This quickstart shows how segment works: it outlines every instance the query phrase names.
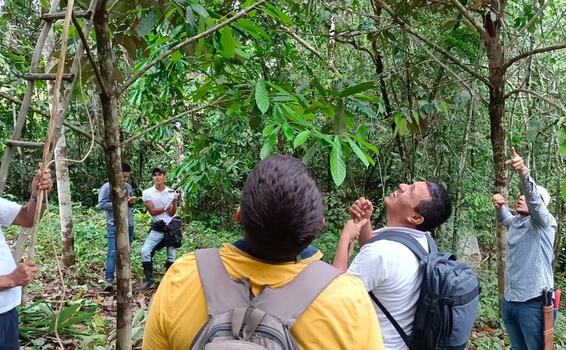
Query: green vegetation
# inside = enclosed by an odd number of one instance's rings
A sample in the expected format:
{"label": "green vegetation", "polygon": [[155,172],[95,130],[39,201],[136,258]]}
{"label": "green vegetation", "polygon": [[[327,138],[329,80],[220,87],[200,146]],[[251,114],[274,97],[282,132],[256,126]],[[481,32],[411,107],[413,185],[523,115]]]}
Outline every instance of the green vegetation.
{"label": "green vegetation", "polygon": [[[495,0],[426,2],[394,0],[269,1],[217,30],[212,30],[260,0],[102,1],[109,14],[106,20],[110,52],[101,49],[102,36],[91,31],[87,37],[95,64],[84,58],[64,121],[85,133],[66,128],[67,157],[76,160],[90,153],[82,163],[68,163],[73,206],[73,230],[76,265],[64,269],[61,282],[57,263],[62,253],[55,192],[50,195],[51,205],[39,232],[37,260],[42,269],[36,283],[29,287],[30,301],[22,310],[22,337],[39,349],[56,342],[55,330],[72,347],[84,349],[113,346],[116,338],[116,299],[100,291],[106,244],[104,215],[94,209],[98,189],[111,173],[109,161],[119,148],[123,160],[132,165],[132,185],[137,196],[151,184],[150,169],[158,165],[168,169],[168,185],[184,192],[184,205],[180,211],[187,233],[179,255],[197,248],[214,246],[237,239],[239,232],[232,219],[245,178],[258,161],[272,154],[290,154],[307,164],[325,195],[327,231],[315,242],[330,262],[350,203],[361,195],[375,203],[374,227],[384,223],[383,198],[404,182],[433,178],[447,186],[457,211],[436,235],[442,247],[462,253],[461,244],[466,237],[477,237],[482,262],[477,268],[483,283],[481,310],[472,342],[480,349],[496,349],[508,344],[498,316],[497,280],[502,232],[496,224],[490,195],[502,191],[511,201],[519,195],[516,176],[502,164],[513,146],[525,158],[536,181],[548,189],[552,197],[550,209],[559,224],[555,246],[557,286],[566,289],[566,247],[564,239],[566,188],[566,65],[564,23],[565,1]],[[49,8],[50,1],[5,0],[0,11],[0,139],[10,140],[27,82],[21,77],[28,72],[43,13]],[[18,148],[11,164],[3,196],[23,203],[29,196],[29,182],[42,154],[35,148]],[[132,249],[133,286],[141,283],[140,249],[148,229],[149,217],[139,202],[136,207],[136,237]],[[134,289],[131,337],[139,343],[150,294],[141,294]],[[38,112],[29,112],[22,135],[23,140],[44,142],[47,131],[47,119]],[[47,82],[36,82],[32,105],[39,111],[49,112]],[[108,88],[116,89],[108,97],[95,73],[104,57],[112,57]],[[54,23],[56,38],[52,56],[40,58],[39,70],[43,72],[58,59],[62,21]],[[566,319],[563,311],[557,322],[557,345],[566,348]],[[68,70],[80,38],[71,26],[66,66]],[[156,271],[160,275],[165,256],[157,254]],[[101,101],[116,107],[117,114],[109,115]],[[18,237],[16,228],[6,230],[11,243]],[[109,133],[120,139],[121,144],[107,144]],[[85,7],[89,1],[79,0],[74,7]],[[0,142],[0,152],[6,154],[7,144]],[[107,121],[118,121],[112,131]],[[96,141],[90,150],[91,131]]]}

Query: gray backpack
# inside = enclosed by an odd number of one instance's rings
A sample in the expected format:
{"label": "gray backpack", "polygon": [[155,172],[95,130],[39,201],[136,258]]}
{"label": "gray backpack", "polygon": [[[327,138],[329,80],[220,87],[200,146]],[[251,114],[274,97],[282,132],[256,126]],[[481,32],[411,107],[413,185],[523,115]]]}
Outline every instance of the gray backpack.
{"label": "gray backpack", "polygon": [[479,280],[474,271],[463,263],[457,260],[454,254],[447,252],[439,252],[436,244],[430,235],[426,233],[430,254],[412,236],[392,230],[383,230],[365,244],[381,240],[389,240],[403,244],[412,251],[424,267],[422,284],[412,327],[412,334],[408,336],[388,311],[372,292],[368,293],[396,329],[409,349],[414,350],[461,350],[466,348],[479,307],[479,295],[481,291]]}
{"label": "gray backpack", "polygon": [[321,261],[311,263],[287,285],[276,289],[266,286],[260,294],[254,297],[246,279],[234,280],[230,278],[216,248],[197,250],[195,253],[200,279],[206,296],[209,319],[193,340],[190,349],[222,350],[237,349],[267,349],[271,350],[288,349],[298,350],[299,348],[292,336],[290,330],[293,325],[312,302],[340,273],[337,269]]}

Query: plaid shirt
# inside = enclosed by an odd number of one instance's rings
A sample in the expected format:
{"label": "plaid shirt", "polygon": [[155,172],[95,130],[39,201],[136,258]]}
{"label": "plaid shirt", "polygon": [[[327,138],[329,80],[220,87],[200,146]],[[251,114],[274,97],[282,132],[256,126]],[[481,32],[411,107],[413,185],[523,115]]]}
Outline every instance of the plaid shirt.
{"label": "plaid shirt", "polygon": [[556,221],[544,204],[542,198],[538,192],[534,181],[528,174],[520,177],[521,185],[529,211],[529,216],[513,215],[505,205],[497,209],[497,219],[508,228],[507,242],[508,250],[506,258],[505,279],[505,289],[504,296],[507,301],[523,302],[541,295],[544,288],[553,288],[554,284],[552,270],[553,248],[557,225]]}

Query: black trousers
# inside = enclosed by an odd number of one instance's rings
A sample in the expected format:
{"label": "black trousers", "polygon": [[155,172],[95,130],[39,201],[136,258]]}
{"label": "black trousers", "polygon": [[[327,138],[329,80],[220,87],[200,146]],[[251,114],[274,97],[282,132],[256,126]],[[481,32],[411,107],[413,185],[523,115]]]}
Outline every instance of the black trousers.
{"label": "black trousers", "polygon": [[18,350],[19,348],[18,315],[16,308],[11,309],[11,310],[4,313],[0,314],[0,350]]}

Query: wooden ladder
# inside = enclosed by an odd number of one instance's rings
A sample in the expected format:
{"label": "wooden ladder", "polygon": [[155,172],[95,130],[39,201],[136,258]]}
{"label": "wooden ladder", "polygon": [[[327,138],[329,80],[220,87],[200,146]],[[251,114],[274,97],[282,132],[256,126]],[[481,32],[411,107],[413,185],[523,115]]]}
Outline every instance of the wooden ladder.
{"label": "wooden ladder", "polygon": [[[43,24],[38,38],[35,47],[31,63],[30,72],[22,77],[27,80],[27,85],[11,138],[5,141],[6,146],[2,161],[0,168],[0,196],[3,195],[8,177],[10,165],[17,147],[25,147],[32,148],[43,147],[43,143],[21,140],[23,130],[30,107],[36,81],[41,80],[55,80],[55,74],[45,73],[38,72],[39,64],[42,55],[42,51],[50,30],[54,21],[64,19],[66,12],[59,10],[60,0],[54,0],[48,13],[42,15],[41,18]],[[56,122],[56,127],[53,141],[51,149],[53,149],[59,137],[65,114],[71,101],[72,93],[76,77],[79,69],[83,51],[88,50],[86,39],[93,25],[93,21],[94,13],[98,5],[99,0],[92,0],[87,10],[73,10],[73,22],[81,39],[77,44],[74,60],[70,72],[63,75],[63,79],[65,87],[64,92],[61,96]],[[76,18],[84,18],[84,22],[82,28]]]}

